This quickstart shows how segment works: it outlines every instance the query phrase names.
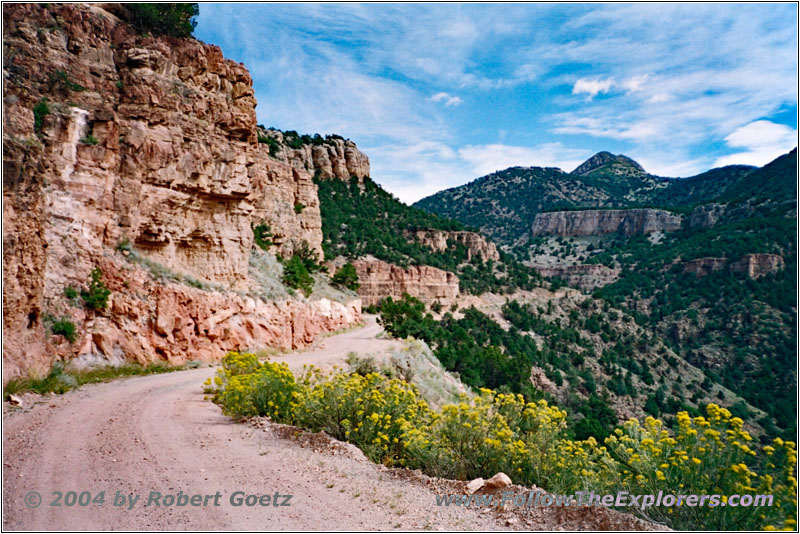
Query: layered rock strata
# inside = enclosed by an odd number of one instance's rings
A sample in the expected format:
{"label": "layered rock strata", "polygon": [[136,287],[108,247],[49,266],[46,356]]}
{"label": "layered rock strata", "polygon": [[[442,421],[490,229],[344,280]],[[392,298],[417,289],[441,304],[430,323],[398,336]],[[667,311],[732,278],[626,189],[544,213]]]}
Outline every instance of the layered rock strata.
{"label": "layered rock strata", "polygon": [[459,294],[459,284],[458,277],[453,273],[429,266],[412,266],[404,268],[378,260],[372,260],[357,260],[352,262],[358,274],[360,286],[358,293],[365,306],[378,304],[382,298],[389,296],[395,299],[400,298],[405,293],[417,298],[428,304],[439,302],[445,306],[455,302]]}
{"label": "layered rock strata", "polygon": [[549,212],[536,214],[532,227],[532,233],[533,237],[544,236],[560,236],[564,237],[579,236],[591,236],[618,233],[625,236],[643,235],[657,231],[664,232],[677,231],[681,226],[681,217],[667,211],[654,209],[627,209],[623,210],[592,210]]}
{"label": "layered rock strata", "polygon": [[582,290],[587,291],[610,284],[617,280],[620,273],[619,269],[614,269],[598,264],[578,264],[576,265],[532,265],[533,269],[545,277],[557,277],[562,279],[567,282],[570,286],[577,287]]}
{"label": "layered rock strata", "polygon": [[413,231],[406,236],[419,242],[435,251],[440,252],[447,250],[449,240],[467,247],[467,261],[471,261],[473,257],[479,257],[482,261],[486,261],[490,260],[499,261],[500,257],[495,244],[488,241],[478,233],[466,231],[447,231],[428,229]]}
{"label": "layered rock strata", "polygon": [[[309,171],[271,158],[257,140],[254,96],[251,77],[243,65],[223,58],[220,48],[194,40],[143,36],[94,4],[15,4],[4,7],[3,46],[9,53],[4,65],[3,188],[4,361],[12,375],[47,368],[52,360],[52,339],[45,336],[44,316],[60,313],[59,306],[93,337],[100,327],[115,343],[83,344],[64,353],[63,358],[97,353],[149,358],[155,343],[138,343],[140,334],[127,327],[135,323],[144,329],[159,323],[148,303],[132,324],[82,317],[80,309],[64,308],[64,287],[84,285],[95,265],[107,264],[110,278],[119,270],[106,262],[116,248],[132,248],[162,267],[223,288],[245,288],[248,284],[248,261],[253,244],[252,225],[269,224],[273,251],[288,255],[305,242],[321,256],[321,222],[316,187]],[[227,305],[245,325],[244,315],[280,317],[228,297],[206,292],[176,295],[178,300],[220,311],[216,299],[232,299]],[[176,343],[158,353],[162,359],[192,358],[199,345]],[[222,341],[202,354],[217,354],[242,343]],[[293,314],[314,313],[312,304],[301,302]],[[150,288],[136,297],[148,301],[158,293]],[[247,339],[242,333],[216,339]],[[286,322],[290,333],[298,324]]]}
{"label": "layered rock strata", "polygon": [[370,165],[368,156],[360,151],[354,142],[336,137],[328,137],[319,144],[304,144],[298,148],[289,147],[286,143],[283,133],[277,130],[260,130],[263,135],[276,139],[281,148],[273,157],[290,165],[294,168],[304,170],[323,179],[329,179],[333,178],[348,181],[351,177],[355,177],[360,181],[370,176]]}

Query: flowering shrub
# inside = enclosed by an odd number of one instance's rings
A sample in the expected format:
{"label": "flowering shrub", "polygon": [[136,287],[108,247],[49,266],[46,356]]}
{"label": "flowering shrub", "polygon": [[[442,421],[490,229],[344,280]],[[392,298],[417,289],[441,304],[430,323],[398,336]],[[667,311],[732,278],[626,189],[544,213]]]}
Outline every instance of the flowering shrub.
{"label": "flowering shrub", "polygon": [[793,475],[796,462],[795,444],[776,439],[773,446],[763,447],[764,456],[758,460],[751,437],[743,428],[743,420],[714,404],[708,404],[706,417],[691,418],[685,411],[677,414],[678,428],[672,436],[663,428],[660,420],[648,416],[643,425],[633,418],[606,440],[616,467],[605,479],[606,488],[656,494],[660,491],[673,494],[722,495],[725,502],[731,494],[773,494],[774,506],[754,508],[728,506],[724,507],[697,506],[653,507],[646,510],[649,518],[679,529],[759,529],[766,526],[795,528],[796,480]]}
{"label": "flowering shrub", "polygon": [[414,386],[400,380],[387,378],[374,372],[365,375],[337,373],[332,376],[319,378],[303,395],[297,395],[295,405],[295,420],[298,425],[316,431],[321,430],[338,439],[356,444],[372,461],[393,464],[399,459],[402,452],[405,429],[427,416],[430,410],[425,402],[419,399],[417,391]]}
{"label": "flowering shrub", "polygon": [[470,403],[465,400],[457,404],[444,406],[440,414],[435,414],[425,426],[408,429],[406,444],[406,465],[423,469],[432,474],[454,478],[473,478],[502,471],[524,484],[537,484],[555,492],[591,487],[599,471],[608,469],[610,458],[603,447],[598,447],[594,438],[578,442],[564,439],[563,433],[566,428],[566,412],[548,405],[546,401],[528,402],[520,394],[499,394],[483,388],[481,394]]}
{"label": "flowering shrub", "polygon": [[443,406],[440,412],[433,412],[412,384],[373,373],[362,375],[338,372],[328,375],[310,367],[296,380],[286,364],[260,363],[254,354],[229,353],[215,379],[215,399],[230,416],[268,415],[272,419],[315,431],[324,431],[333,437],[357,445],[372,461],[421,469],[430,475],[464,479],[490,476],[499,471],[509,474],[515,482],[526,485],[535,484],[557,494],[584,491],[612,493],[625,490],[632,494],[719,495],[771,494],[775,498],[772,507],[654,506],[643,511],[636,508],[624,509],[678,529],[796,530],[796,444],[778,439],[758,452],[741,420],[713,403],[707,406],[707,416],[691,418],[685,411],[677,414],[678,429],[671,433],[662,427],[662,421],[649,417],[642,423],[632,418],[601,445],[592,437],[580,442],[566,438],[566,412],[544,401],[528,402],[520,394],[502,394],[483,388],[475,398]]}
{"label": "flowering shrub", "polygon": [[[231,352],[223,358],[222,367],[213,381],[219,388],[216,393],[216,399],[222,406],[225,413],[232,416],[267,416],[278,422],[290,422],[294,420],[292,402],[300,388],[287,364],[266,362],[260,364],[255,354]],[[205,386],[211,386],[208,380]]]}

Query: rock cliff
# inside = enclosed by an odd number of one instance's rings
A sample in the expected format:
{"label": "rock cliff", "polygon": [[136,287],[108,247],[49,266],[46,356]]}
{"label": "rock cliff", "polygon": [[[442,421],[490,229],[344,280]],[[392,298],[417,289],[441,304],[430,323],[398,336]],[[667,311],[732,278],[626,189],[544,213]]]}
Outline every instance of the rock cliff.
{"label": "rock cliff", "polygon": [[408,234],[407,236],[419,242],[435,251],[445,251],[448,247],[448,240],[458,243],[465,246],[467,250],[467,261],[471,261],[472,257],[480,257],[482,261],[486,261],[491,260],[498,261],[500,257],[495,244],[488,241],[478,233],[466,231],[448,231],[428,229],[424,229]]}
{"label": "rock cliff", "polygon": [[693,209],[688,218],[688,223],[690,228],[710,228],[714,226],[725,211],[725,206],[719,204],[713,203],[711,204],[701,205]]}
{"label": "rock cliff", "polygon": [[343,139],[336,136],[330,136],[309,142],[304,142],[301,138],[292,136],[298,148],[293,148],[287,144],[284,132],[272,129],[259,129],[260,138],[269,137],[277,142],[276,148],[271,150],[273,157],[290,165],[294,168],[307,171],[313,175],[325,179],[335,178],[347,181],[352,177],[356,177],[360,181],[370,176],[370,165],[368,156],[359,150],[353,141]]}
{"label": "rock cliff", "polygon": [[[770,254],[747,254],[729,265],[730,272],[737,273],[744,273],[749,277],[755,279],[765,275],[777,272],[785,267],[784,259],[780,255]],[[690,272],[700,276],[704,276],[713,272],[722,270],[728,263],[728,259],[723,257],[706,257],[689,261],[685,263],[683,272]]]}
{"label": "rock cliff", "polygon": [[567,282],[570,286],[574,286],[586,291],[590,291],[596,288],[607,285],[616,281],[620,273],[619,269],[614,269],[598,264],[580,264],[576,265],[531,265],[535,270],[544,277],[557,277],[562,279]]}
{"label": "rock cliff", "polygon": [[[224,58],[219,48],[190,39],[140,36],[113,15],[91,4],[17,4],[4,7],[3,46],[9,53],[4,64],[3,185],[4,360],[12,374],[45,368],[50,362],[50,341],[45,340],[43,318],[63,304],[65,286],[83,284],[94,266],[106,263],[110,279],[122,271],[121,262],[106,262],[117,246],[132,246],[149,259],[175,271],[228,288],[247,287],[248,261],[253,244],[252,224],[269,224],[275,251],[287,254],[305,240],[320,256],[322,235],[318,199],[311,172],[272,158],[257,140],[255,106],[251,78],[244,66]],[[137,334],[112,320],[118,342],[82,347],[79,352],[131,355]],[[218,309],[226,307],[256,316],[264,310],[224,297],[181,293],[181,302]],[[189,343],[160,351],[161,358],[190,358],[197,347]],[[85,328],[92,340],[98,330],[110,328],[102,318],[86,319]],[[143,304],[137,324],[145,329],[154,311]],[[153,299],[160,290],[150,288],[136,298]],[[290,305],[304,307],[313,314],[312,305],[304,301]],[[211,352],[219,353],[232,344],[220,343]],[[218,298],[230,299],[230,304],[208,304]]]}
{"label": "rock cliff", "polygon": [[365,305],[378,304],[383,297],[390,296],[396,299],[401,297],[405,293],[418,298],[427,304],[431,304],[437,301],[445,305],[454,303],[459,294],[459,284],[458,277],[453,273],[428,266],[412,266],[405,268],[374,259],[352,261],[358,274],[360,286],[358,293]]}
{"label": "rock cliff", "polygon": [[770,254],[748,254],[731,264],[730,269],[733,272],[741,272],[754,279],[769,274],[777,272],[785,267],[784,259],[780,255]]}
{"label": "rock cliff", "polygon": [[630,209],[620,210],[610,209],[604,210],[564,211],[540,213],[536,215],[532,227],[532,233],[533,237],[544,236],[586,236],[619,233],[625,236],[642,235],[658,231],[665,232],[678,230],[681,225],[681,217],[663,210],[651,209]]}
{"label": "rock cliff", "polygon": [[723,269],[728,261],[727,258],[721,257],[705,257],[692,260],[685,263],[683,271],[685,273],[692,273],[699,277],[705,276],[709,274]]}

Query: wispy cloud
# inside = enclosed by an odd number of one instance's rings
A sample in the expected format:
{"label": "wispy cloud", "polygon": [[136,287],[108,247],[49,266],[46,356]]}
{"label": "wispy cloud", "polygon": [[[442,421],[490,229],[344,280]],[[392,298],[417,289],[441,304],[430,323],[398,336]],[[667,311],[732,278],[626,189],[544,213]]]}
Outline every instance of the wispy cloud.
{"label": "wispy cloud", "polygon": [[588,79],[582,78],[576,81],[572,89],[572,94],[578,95],[581,94],[587,94],[589,100],[601,93],[607,93],[613,84],[613,79],[609,78],[605,79]]}
{"label": "wispy cloud", "polygon": [[456,106],[464,102],[460,97],[456,96],[452,96],[446,92],[440,92],[428,98],[428,100],[435,103],[441,102],[447,107]]}
{"label": "wispy cloud", "polygon": [[[414,200],[431,192],[467,182],[482,174],[513,165],[551,165],[569,169],[598,150],[623,152],[643,163],[649,171],[664,175],[688,175],[728,161],[759,161],[788,144],[786,131],[795,132],[797,97],[797,14],[795,6],[780,4],[432,4],[202,4],[197,35],[220,46],[228,57],[244,62],[253,74],[260,123],[310,133],[337,133],[353,139],[370,155],[374,179],[405,200]],[[754,138],[769,134],[776,138],[758,145]]]}

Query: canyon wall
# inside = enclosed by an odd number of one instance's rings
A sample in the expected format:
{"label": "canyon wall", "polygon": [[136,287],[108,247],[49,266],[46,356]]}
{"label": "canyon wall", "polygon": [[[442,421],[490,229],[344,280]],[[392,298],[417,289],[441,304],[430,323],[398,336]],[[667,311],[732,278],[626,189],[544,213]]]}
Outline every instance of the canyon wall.
{"label": "canyon wall", "polygon": [[287,145],[283,132],[271,129],[265,130],[259,128],[259,135],[275,139],[279,145],[279,149],[274,153],[273,157],[290,165],[294,168],[307,171],[312,174],[324,179],[332,178],[349,181],[351,177],[355,177],[360,181],[370,176],[370,167],[369,158],[359,150],[353,141],[330,136],[316,144],[312,143],[305,143],[296,149]]}
{"label": "canyon wall", "polygon": [[444,305],[449,305],[455,302],[459,294],[459,284],[458,277],[453,273],[428,266],[412,266],[404,268],[375,259],[363,259],[352,262],[358,274],[360,286],[358,292],[364,305],[371,305],[378,304],[383,297],[390,296],[394,299],[398,299],[405,293],[418,298],[429,305],[437,301]]}
{"label": "canyon wall", "polygon": [[500,257],[495,244],[488,241],[478,233],[466,231],[446,231],[430,229],[425,229],[410,233],[406,236],[415,240],[437,252],[445,251],[448,247],[448,239],[465,246],[467,250],[467,261],[471,261],[473,257],[479,257],[482,261],[486,261],[490,260],[499,261]]}
{"label": "canyon wall", "polygon": [[756,279],[765,275],[777,272],[785,267],[784,259],[779,255],[758,253],[760,254],[746,254],[728,266],[728,259],[723,257],[707,257],[691,260],[685,263],[683,272],[688,273],[692,273],[700,277],[724,269],[727,264],[730,272],[737,273],[743,273],[752,279]]}
{"label": "canyon wall", "polygon": [[556,265],[534,265],[531,267],[544,277],[557,277],[562,279],[567,282],[570,286],[574,286],[586,291],[590,291],[596,288],[607,285],[616,281],[620,273],[619,269],[614,269],[598,264]]}
{"label": "canyon wall", "polygon": [[753,279],[782,270],[785,266],[784,258],[779,255],[771,254],[748,254],[731,264],[730,268],[732,272],[741,272]]}
{"label": "canyon wall", "polygon": [[565,237],[602,235],[616,233],[626,236],[642,235],[658,231],[665,232],[675,231],[681,228],[681,217],[663,210],[651,209],[624,209],[622,210],[593,210],[548,212],[536,214],[532,227],[532,233],[533,237],[544,236],[560,236]]}
{"label": "canyon wall", "polygon": [[[217,287],[245,291],[248,286],[248,263],[253,243],[251,225],[267,223],[272,234],[273,251],[288,255],[304,241],[321,257],[322,232],[317,193],[310,171],[270,157],[266,146],[257,142],[255,102],[251,77],[243,65],[223,58],[220,48],[189,39],[140,36],[110,13],[92,4],[17,4],[4,6],[3,47],[9,52],[4,65],[3,186],[4,364],[12,375],[46,368],[52,362],[51,339],[45,336],[44,317],[63,312],[79,322],[79,331],[94,340],[105,318],[80,317],[83,312],[65,304],[64,288],[83,286],[94,266],[105,265],[104,278],[112,279],[124,271],[126,263],[114,249],[132,247],[149,260]],[[117,345],[100,348],[97,343],[62,353],[63,359],[93,353],[133,355],[125,346],[135,346],[138,334],[113,321]],[[179,300],[197,305],[220,298],[233,299],[223,307],[239,309],[236,320],[246,324],[242,314],[269,315],[264,309],[243,304],[232,297],[182,291]],[[196,347],[190,343],[165,349],[161,358],[189,358]],[[135,322],[145,329],[156,320],[150,307]],[[314,315],[314,303],[297,302],[290,305]],[[160,289],[149,287],[135,298],[154,299]],[[119,292],[111,296],[114,307],[125,301]],[[235,344],[220,343],[212,352],[216,354]],[[288,320],[283,328],[291,335],[296,325]],[[323,319],[321,329],[335,324]]]}

